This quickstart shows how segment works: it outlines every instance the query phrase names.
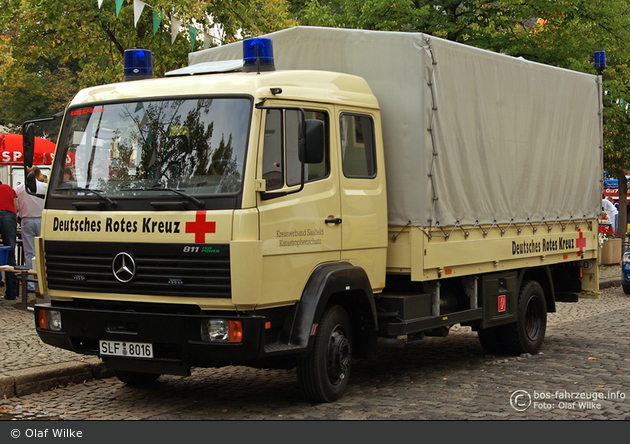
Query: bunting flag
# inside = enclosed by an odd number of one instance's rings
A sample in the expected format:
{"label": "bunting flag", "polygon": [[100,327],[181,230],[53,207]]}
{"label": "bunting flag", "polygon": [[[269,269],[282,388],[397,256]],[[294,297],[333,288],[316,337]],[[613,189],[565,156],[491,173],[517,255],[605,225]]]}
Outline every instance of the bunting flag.
{"label": "bunting flag", "polygon": [[203,41],[204,39],[203,49],[207,49],[211,47],[212,43],[212,35],[205,33],[204,36]]}
{"label": "bunting flag", "polygon": [[123,4],[124,0],[116,0],[116,17],[120,16],[119,15],[119,13]]}
{"label": "bunting flag", "polygon": [[191,52],[195,51],[194,50],[194,47],[196,42],[196,38],[199,31],[198,30],[198,29],[193,26],[190,25],[189,27],[189,31],[191,48]]}
{"label": "bunting flag", "polygon": [[162,11],[159,11],[154,9],[153,14],[153,34],[154,36],[157,32],[159,28],[159,26],[163,18],[163,14]]}
{"label": "bunting flag", "polygon": [[137,23],[140,17],[146,3],[143,2],[139,0],[134,0],[134,27],[137,27]]}
{"label": "bunting flag", "polygon": [[180,30],[182,21],[178,19],[174,18],[171,21],[171,44],[173,44]]}
{"label": "bunting flag", "polygon": [[[145,6],[152,6],[140,0],[134,0],[134,27],[137,27],[137,25]],[[164,12],[153,8],[152,19],[153,17],[153,35],[155,35],[159,29],[164,17]],[[174,18],[171,21],[171,44],[173,44],[182,27],[182,20]],[[190,39],[191,51],[194,51],[196,40],[200,30],[191,25],[188,28]],[[213,35],[203,33],[203,49],[212,46]],[[125,0],[115,0],[116,6],[116,17],[120,16],[119,15]],[[103,0],[98,0],[98,6],[101,10]]]}

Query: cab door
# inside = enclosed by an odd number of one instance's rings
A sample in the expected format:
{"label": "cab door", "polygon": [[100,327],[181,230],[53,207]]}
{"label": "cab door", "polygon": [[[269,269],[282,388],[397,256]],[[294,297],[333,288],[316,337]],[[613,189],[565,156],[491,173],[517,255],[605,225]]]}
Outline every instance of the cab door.
{"label": "cab door", "polygon": [[[319,119],[325,124],[325,149],[324,160],[318,164],[301,164],[298,159],[298,146],[300,113],[294,108],[272,108],[263,110],[262,128],[257,177],[264,183],[265,191],[257,193],[263,260],[263,287],[262,304],[268,306],[297,302],[300,298],[307,279],[315,267],[321,263],[339,260],[341,247],[340,200],[338,179],[334,173],[337,159],[330,154],[332,108],[310,106],[304,109],[306,119]],[[300,185],[304,174],[304,187]]]}
{"label": "cab door", "polygon": [[340,189],[342,228],[342,250],[341,259],[363,268],[367,273],[374,291],[384,288],[387,252],[387,206],[380,115],[377,110],[370,110],[346,108],[337,108],[337,118],[339,129],[339,139]]}

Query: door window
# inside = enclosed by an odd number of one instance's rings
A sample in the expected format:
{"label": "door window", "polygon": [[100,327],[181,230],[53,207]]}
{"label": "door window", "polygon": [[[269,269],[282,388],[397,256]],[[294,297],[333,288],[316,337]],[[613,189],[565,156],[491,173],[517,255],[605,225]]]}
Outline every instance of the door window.
{"label": "door window", "polygon": [[374,178],[376,175],[376,167],[374,137],[374,125],[371,117],[362,115],[346,114],[342,114],[340,119],[341,133],[341,144],[343,160],[343,171],[345,176],[349,178]]}
{"label": "door window", "polygon": [[265,139],[263,150],[263,178],[266,182],[267,191],[280,189],[286,186],[293,186],[301,184],[302,168],[304,168],[304,182],[310,182],[329,176],[329,164],[328,157],[329,147],[328,124],[328,113],[321,111],[305,110],[305,119],[320,119],[325,125],[326,142],[324,158],[321,163],[302,165],[298,157],[298,142],[301,137],[299,111],[295,110],[266,109]]}

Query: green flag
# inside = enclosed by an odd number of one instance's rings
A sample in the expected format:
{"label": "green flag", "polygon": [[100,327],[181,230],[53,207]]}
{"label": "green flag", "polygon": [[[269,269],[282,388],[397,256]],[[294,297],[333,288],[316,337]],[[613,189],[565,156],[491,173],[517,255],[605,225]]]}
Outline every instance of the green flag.
{"label": "green flag", "polygon": [[158,11],[154,9],[153,14],[153,35],[155,35],[156,34],[163,17],[163,15],[162,11]]}
{"label": "green flag", "polygon": [[116,17],[120,16],[119,15],[119,13],[123,4],[124,0],[116,0]]}
{"label": "green flag", "polygon": [[192,26],[189,26],[189,30],[191,47],[191,52],[195,50],[194,49],[197,33],[198,35],[198,29]]}

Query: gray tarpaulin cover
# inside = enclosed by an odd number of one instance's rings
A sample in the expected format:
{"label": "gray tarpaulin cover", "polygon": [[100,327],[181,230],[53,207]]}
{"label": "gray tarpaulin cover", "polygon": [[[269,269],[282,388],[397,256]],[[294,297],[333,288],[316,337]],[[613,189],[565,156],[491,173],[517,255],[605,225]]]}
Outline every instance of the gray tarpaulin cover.
{"label": "gray tarpaulin cover", "polygon": [[[597,77],[498,54],[419,33],[388,32],[308,27],[297,27],[265,35],[272,39],[277,70],[311,69],[350,73],[366,78],[381,107],[388,192],[389,223],[393,225],[461,225],[532,222],[593,218],[601,212],[601,133],[599,115],[601,93]],[[188,54],[190,65],[212,61],[242,59],[242,42]]]}

